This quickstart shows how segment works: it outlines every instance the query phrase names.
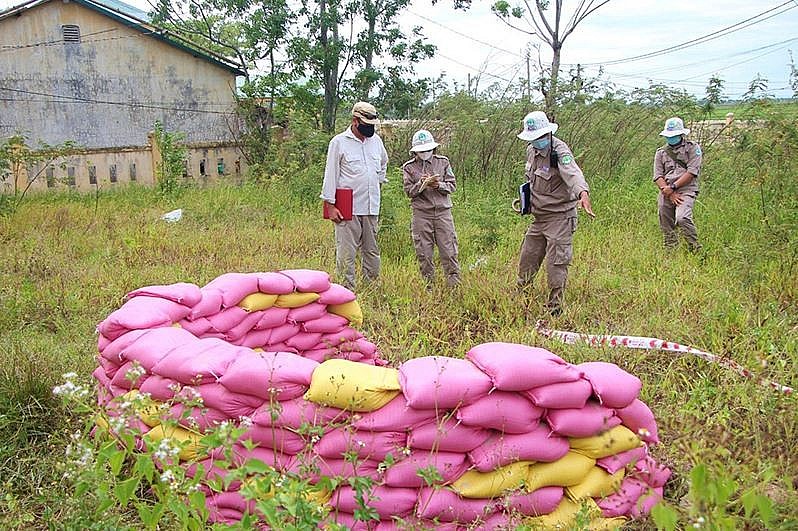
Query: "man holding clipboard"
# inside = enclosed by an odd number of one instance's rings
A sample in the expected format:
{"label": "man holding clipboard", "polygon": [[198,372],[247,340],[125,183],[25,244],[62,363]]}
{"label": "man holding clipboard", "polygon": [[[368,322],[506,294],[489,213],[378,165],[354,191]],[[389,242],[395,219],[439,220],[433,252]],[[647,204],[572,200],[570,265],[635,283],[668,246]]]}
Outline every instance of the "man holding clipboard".
{"label": "man holding clipboard", "polygon": [[380,255],[376,237],[380,206],[381,186],[385,181],[388,156],[381,139],[375,132],[375,125],[379,123],[376,110],[370,103],[357,102],[352,109],[352,121],[347,129],[334,137],[329,144],[321,197],[324,202],[324,219],[330,219],[335,225],[336,257],[336,267],[340,282],[350,289],[355,289],[355,260],[358,249],[360,251],[363,274],[367,280],[377,280],[380,270]]}

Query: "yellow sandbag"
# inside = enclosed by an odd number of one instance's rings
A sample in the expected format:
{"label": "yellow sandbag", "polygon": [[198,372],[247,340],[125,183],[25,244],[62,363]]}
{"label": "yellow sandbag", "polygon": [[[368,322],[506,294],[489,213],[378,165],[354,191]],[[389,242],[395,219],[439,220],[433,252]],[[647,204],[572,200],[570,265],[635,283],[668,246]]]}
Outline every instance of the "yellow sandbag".
{"label": "yellow sandbag", "polygon": [[570,486],[566,488],[566,494],[571,500],[576,501],[586,498],[601,498],[617,492],[625,475],[625,469],[618,470],[615,474],[610,474],[600,467],[594,466],[589,472],[583,481],[576,485]]}
{"label": "yellow sandbag", "polygon": [[354,300],[343,304],[333,305],[328,305],[327,309],[329,313],[335,314],[343,317],[349,320],[351,325],[356,327],[362,325],[363,321],[363,316],[361,308],[357,300]]}
{"label": "yellow sandbag", "polygon": [[317,293],[307,292],[308,293],[300,292],[294,292],[292,293],[279,295],[274,302],[274,306],[282,308],[295,308],[307,305],[318,300],[321,296]]}
{"label": "yellow sandbag", "polygon": [[466,472],[451,485],[452,489],[464,498],[496,498],[506,491],[516,489],[525,483],[529,467],[534,463],[530,461],[520,461],[515,463],[501,467],[491,472],[484,473],[473,470]]}
{"label": "yellow sandbag", "polygon": [[162,424],[154,427],[143,436],[149,448],[157,448],[159,441],[165,438],[174,439],[181,447],[178,457],[181,461],[194,460],[206,453],[201,451],[200,444],[203,435],[188,430],[179,426],[166,426]]}
{"label": "yellow sandbag", "polygon": [[599,459],[638,447],[643,444],[639,437],[633,432],[624,426],[619,425],[599,435],[585,438],[570,438],[569,443],[572,450],[591,458],[595,459]]}
{"label": "yellow sandbag", "polygon": [[160,405],[163,404],[148,397],[143,397],[139,398],[139,391],[135,389],[121,395],[120,399],[128,401],[132,403],[136,413],[140,420],[148,426],[153,427],[161,424],[161,414]]}
{"label": "yellow sandbag", "polygon": [[589,518],[588,529],[592,531],[608,531],[620,528],[626,520],[622,517],[614,518],[605,518],[601,516],[601,510],[592,498],[587,498],[578,503],[564,498],[553,512],[543,516],[530,518],[524,520],[532,525],[533,529],[572,529],[576,527],[578,515],[584,510]]}
{"label": "yellow sandbag", "polygon": [[265,310],[274,306],[278,298],[279,295],[257,292],[246,296],[243,300],[238,303],[238,306],[249,312]]}
{"label": "yellow sandbag", "polygon": [[526,485],[530,492],[546,486],[560,486],[565,487],[578,484],[583,481],[595,464],[595,460],[570,450],[566,455],[556,461],[545,463],[536,463],[529,467]]}
{"label": "yellow sandbag", "polygon": [[373,366],[345,360],[333,359],[322,363],[314,370],[309,389],[303,398],[318,404],[359,412],[368,412],[381,408],[401,392],[397,369]]}

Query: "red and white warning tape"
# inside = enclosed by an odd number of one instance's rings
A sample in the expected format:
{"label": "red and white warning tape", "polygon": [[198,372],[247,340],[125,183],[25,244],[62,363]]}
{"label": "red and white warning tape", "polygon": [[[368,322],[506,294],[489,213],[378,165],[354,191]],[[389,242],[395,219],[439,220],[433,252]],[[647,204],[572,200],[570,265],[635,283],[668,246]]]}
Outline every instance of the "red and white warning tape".
{"label": "red and white warning tape", "polygon": [[785,394],[791,394],[794,390],[790,387],[762,378],[758,378],[749,370],[729,358],[723,357],[685,345],[656,338],[633,336],[580,334],[573,332],[554,330],[547,328],[547,323],[540,319],[536,324],[536,331],[546,337],[557,339],[567,344],[573,344],[581,341],[596,347],[622,347],[647,350],[659,350],[693,355],[733,370],[747,378],[757,379],[760,383]]}

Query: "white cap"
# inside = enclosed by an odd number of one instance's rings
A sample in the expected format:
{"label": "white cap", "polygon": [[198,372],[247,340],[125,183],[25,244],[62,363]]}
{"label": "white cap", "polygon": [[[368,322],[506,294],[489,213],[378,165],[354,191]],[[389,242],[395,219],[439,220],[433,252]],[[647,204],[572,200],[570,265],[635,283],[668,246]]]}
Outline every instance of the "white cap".
{"label": "white cap", "polygon": [[432,150],[439,146],[439,145],[434,139],[433,135],[428,131],[422,129],[413,134],[410,152],[423,152]]}
{"label": "white cap", "polygon": [[659,133],[660,136],[667,137],[671,137],[690,134],[690,129],[685,127],[682,119],[677,117],[673,117],[666,120],[665,126],[662,132]]}
{"label": "white cap", "polygon": [[522,124],[523,131],[516,136],[520,139],[530,141],[537,139],[548,133],[555,133],[558,128],[558,124],[550,122],[545,113],[541,111],[534,111],[527,114],[524,118]]}

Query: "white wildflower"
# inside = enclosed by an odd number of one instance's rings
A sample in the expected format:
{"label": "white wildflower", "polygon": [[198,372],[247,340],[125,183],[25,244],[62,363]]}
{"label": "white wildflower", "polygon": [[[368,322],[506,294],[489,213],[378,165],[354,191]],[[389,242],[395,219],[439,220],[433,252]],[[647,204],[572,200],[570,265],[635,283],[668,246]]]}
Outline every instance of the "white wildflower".
{"label": "white wildflower", "polygon": [[244,415],[239,416],[240,425],[243,427],[247,428],[251,428],[253,424],[253,420],[251,417]]}
{"label": "white wildflower", "polygon": [[164,460],[175,457],[179,454],[180,450],[177,446],[172,443],[171,439],[167,438],[160,439],[160,441],[157,449],[153,453],[153,457],[160,460]]}

